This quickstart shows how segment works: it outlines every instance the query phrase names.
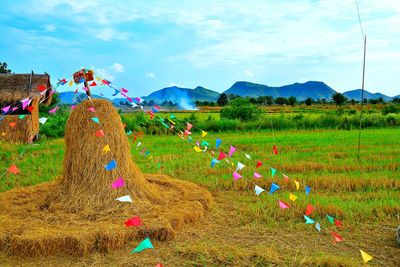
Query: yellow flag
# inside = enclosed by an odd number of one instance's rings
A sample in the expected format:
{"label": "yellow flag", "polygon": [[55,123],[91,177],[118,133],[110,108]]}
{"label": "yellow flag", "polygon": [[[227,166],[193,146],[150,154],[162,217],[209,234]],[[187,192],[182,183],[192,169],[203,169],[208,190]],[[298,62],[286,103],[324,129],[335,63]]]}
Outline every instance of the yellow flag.
{"label": "yellow flag", "polygon": [[297,192],[298,191],[300,187],[300,185],[298,181],[294,180],[294,181],[296,188]]}
{"label": "yellow flag", "polygon": [[153,158],[153,156],[151,156],[147,159],[152,160]]}
{"label": "yellow flag", "polygon": [[69,86],[72,86],[73,85],[73,81],[72,79],[69,83]]}
{"label": "yellow flag", "polygon": [[204,138],[208,133],[202,130],[202,137]]}
{"label": "yellow flag", "polygon": [[293,195],[295,194],[290,193],[289,198],[291,201],[295,202],[297,198],[297,196]]}
{"label": "yellow flag", "polygon": [[104,155],[105,154],[109,152],[110,150],[110,148],[108,144],[105,146],[104,147],[102,151]]}
{"label": "yellow flag", "polygon": [[201,152],[202,151],[199,147],[195,146],[192,148],[197,152]]}
{"label": "yellow flag", "polygon": [[170,119],[168,119],[169,121],[170,122],[175,125],[175,122]]}
{"label": "yellow flag", "polygon": [[365,264],[366,263],[369,261],[373,259],[373,257],[365,252],[361,250],[360,251],[361,255]]}

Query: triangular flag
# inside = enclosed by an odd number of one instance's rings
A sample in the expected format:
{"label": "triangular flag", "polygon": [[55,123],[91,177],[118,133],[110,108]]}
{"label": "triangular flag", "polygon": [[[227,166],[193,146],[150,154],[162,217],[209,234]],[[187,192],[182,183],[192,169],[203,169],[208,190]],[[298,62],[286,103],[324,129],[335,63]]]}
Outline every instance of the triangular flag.
{"label": "triangular flag", "polygon": [[193,149],[197,152],[202,152],[202,151],[198,146],[194,146]]}
{"label": "triangular flag", "polygon": [[203,138],[208,134],[208,133],[202,130],[202,133],[201,134]]}
{"label": "triangular flag", "polygon": [[275,155],[279,154],[278,153],[278,150],[276,145],[274,143],[273,149],[272,150]]}
{"label": "triangular flag", "polygon": [[105,167],[105,169],[109,171],[117,167],[117,164],[115,160],[111,160]]}
{"label": "triangular flag", "polygon": [[115,181],[113,182],[111,186],[112,186],[113,189],[119,188],[124,186],[125,182],[124,184],[124,181],[122,177],[120,177]]}
{"label": "triangular flag", "polygon": [[217,159],[213,158],[211,161],[211,167],[213,168],[217,162],[218,164],[219,162]]}
{"label": "triangular flag", "polygon": [[25,110],[25,109],[28,105],[30,101],[30,100],[31,99],[27,98],[22,100],[21,99],[22,105],[23,110]]}
{"label": "triangular flag", "polygon": [[141,144],[141,142],[139,141],[136,147],[137,149]]}
{"label": "triangular flag", "polygon": [[256,168],[258,168],[262,166],[264,164],[260,161],[257,161]]}
{"label": "triangular flag", "polygon": [[232,155],[236,150],[236,148],[232,146],[230,146],[230,149],[228,155],[230,158]]}
{"label": "triangular flag", "polygon": [[13,128],[16,126],[16,122],[10,122],[9,125],[12,129]]}
{"label": "triangular flag", "polygon": [[193,125],[191,123],[187,122],[186,124],[187,124],[186,130],[188,130],[189,131],[192,127]]}
{"label": "triangular flag", "polygon": [[219,154],[218,160],[224,159],[226,156],[227,155],[223,152],[221,150]]}
{"label": "triangular flag", "polygon": [[286,175],[282,173],[283,178],[284,176],[284,181],[287,183],[289,181],[289,177]]}
{"label": "triangular flag", "polygon": [[314,208],[311,204],[307,204],[306,208],[306,212],[305,213],[307,216],[311,214],[314,210]]}
{"label": "triangular flag", "polygon": [[271,168],[271,174],[273,178],[276,173],[276,169],[275,169],[271,167],[270,170]]}
{"label": "triangular flag", "polygon": [[141,219],[139,216],[134,216],[136,217],[133,217],[125,221],[124,224],[126,227],[139,226],[143,225],[142,224]]}
{"label": "triangular flag", "polygon": [[[187,136],[191,134],[192,134],[189,130],[185,130],[184,133],[185,136]],[[168,126],[168,128],[169,128],[169,127]]]}
{"label": "triangular flag", "polygon": [[42,92],[46,90],[46,86],[44,85],[38,85],[37,89],[38,87],[38,91]]}
{"label": "triangular flag", "polygon": [[334,219],[334,224],[339,227],[342,227],[343,226],[341,221],[340,221],[336,219]]}
{"label": "triangular flag", "polygon": [[105,154],[109,152],[110,151],[110,147],[108,144],[104,146],[102,150],[103,154]]}
{"label": "triangular flag", "polygon": [[69,83],[69,86],[72,86],[74,83],[72,79]]}
{"label": "triangular flag", "polygon": [[265,191],[266,190],[256,185],[255,186],[254,191],[255,189],[255,194],[258,195]]}
{"label": "triangular flag", "polygon": [[132,250],[130,254],[137,253],[142,251],[146,249],[154,249],[154,248],[149,238],[148,237],[142,241],[136,248]]}
{"label": "triangular flag", "polygon": [[104,134],[103,130],[99,130],[95,132],[95,135],[98,137],[104,136]]}
{"label": "triangular flag", "polygon": [[361,250],[360,251],[361,255],[363,259],[363,262],[366,263],[371,260],[373,259],[373,257],[365,252]]}
{"label": "triangular flag", "polygon": [[336,243],[343,241],[343,238],[336,233],[335,232],[331,232],[331,234],[334,238]]}
{"label": "triangular flag", "polygon": [[19,172],[19,170],[16,165],[12,165],[8,168],[8,172],[15,174],[18,174]]}
{"label": "triangular flag", "polygon": [[239,162],[237,164],[236,171],[241,170],[245,167],[245,165]]}
{"label": "triangular flag", "polygon": [[305,215],[303,215],[305,220],[307,221],[304,223],[309,224],[314,224],[315,221],[309,217]]}
{"label": "triangular flag", "polygon": [[269,193],[272,194],[273,193],[280,188],[277,184],[273,183],[272,182]]}
{"label": "triangular flag", "polygon": [[251,156],[250,155],[245,153],[245,156],[247,159],[251,159]]}
{"label": "triangular flag", "polygon": [[132,131],[130,130],[129,129],[127,133],[126,131],[126,133],[128,137],[131,133],[132,135]]}
{"label": "triangular flag", "polygon": [[315,228],[320,232],[321,231],[321,227],[320,223],[316,223]]}
{"label": "triangular flag", "polygon": [[255,171],[253,177],[257,179],[258,178],[262,178],[262,175],[256,172]]}
{"label": "triangular flag", "polygon": [[177,117],[175,115],[171,113],[170,115],[170,119],[175,119]]}
{"label": "triangular flag", "polygon": [[9,111],[11,106],[9,106],[11,105],[7,106],[1,109],[5,115],[8,111]]}
{"label": "triangular flag", "polygon": [[163,264],[162,263],[158,263],[155,267],[163,267]]}
{"label": "triangular flag", "polygon": [[76,107],[76,105],[71,105],[70,107],[71,109],[75,109]]}
{"label": "triangular flag", "polygon": [[298,181],[294,180],[294,181],[296,188],[297,192],[298,191],[300,187],[300,185]]}
{"label": "triangular flag", "polygon": [[19,115],[19,119],[24,119],[26,115]]}
{"label": "triangular flag", "polygon": [[240,179],[241,178],[243,177],[235,171],[233,173],[233,178],[235,181]]}
{"label": "triangular flag", "polygon": [[297,198],[297,196],[293,195],[295,194],[289,193],[289,199],[293,202],[295,202]]}
{"label": "triangular flag", "polygon": [[282,209],[286,209],[290,207],[288,204],[280,200],[277,202],[279,203],[279,207]]}
{"label": "triangular flag", "polygon": [[305,187],[305,192],[307,196],[308,196],[311,191],[311,188],[308,186]]}
{"label": "triangular flag", "polygon": [[334,218],[332,216],[328,215],[326,215],[326,216],[328,220],[331,224],[334,224]]}
{"label": "triangular flag", "polygon": [[58,110],[58,106],[56,106],[56,107],[48,111],[50,112],[47,113],[53,114]]}
{"label": "triangular flag", "polygon": [[32,112],[35,108],[34,106],[29,106],[26,108],[27,112],[28,110],[31,114]]}
{"label": "triangular flag", "polygon": [[205,146],[208,147],[209,145],[209,143],[204,140],[202,140],[201,145],[201,146]]}
{"label": "triangular flag", "polygon": [[96,117],[92,117],[94,118],[90,118],[96,123],[100,123],[99,119]]}
{"label": "triangular flag", "polygon": [[90,85],[91,86],[97,86],[97,84],[94,80]]}
{"label": "triangular flag", "polygon": [[221,139],[217,138],[216,139],[216,146],[215,147],[217,148],[221,145],[222,141]]}
{"label": "triangular flag", "polygon": [[96,112],[94,107],[89,107],[88,110],[92,112]]}
{"label": "triangular flag", "polygon": [[116,198],[117,201],[124,202],[131,202],[132,204],[132,200],[130,196],[128,195],[127,195],[120,197]]}
{"label": "triangular flag", "polygon": [[39,119],[39,123],[44,124],[45,124],[48,119],[49,118],[42,117]]}

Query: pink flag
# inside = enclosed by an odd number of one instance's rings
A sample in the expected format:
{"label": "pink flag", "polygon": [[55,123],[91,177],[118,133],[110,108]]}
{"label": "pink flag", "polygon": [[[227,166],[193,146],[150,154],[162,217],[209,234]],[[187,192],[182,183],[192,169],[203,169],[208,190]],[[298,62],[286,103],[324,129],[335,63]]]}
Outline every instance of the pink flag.
{"label": "pink flag", "polygon": [[48,111],[50,112],[47,113],[53,114],[58,110],[58,106],[56,106],[56,107]]}
{"label": "pink flag", "polygon": [[230,146],[230,149],[228,155],[230,158],[232,155],[236,150],[236,148],[232,146]]}
{"label": "pink flag", "polygon": [[132,103],[133,102],[132,98],[131,98],[127,96],[128,97],[126,97],[128,101]]}
{"label": "pink flag", "polygon": [[82,89],[87,92],[88,92],[88,88],[87,87],[83,87]]}
{"label": "pink flag", "polygon": [[262,175],[256,172],[254,172],[254,178],[262,178]]}
{"label": "pink flag", "polygon": [[24,111],[25,109],[28,105],[30,101],[30,100],[31,99],[27,98],[23,100],[21,100],[22,104],[22,107]]}
{"label": "pink flag", "polygon": [[117,180],[112,183],[112,188],[115,189],[121,187],[125,186],[124,185],[124,181],[122,177],[119,177]]}
{"label": "pink flag", "polygon": [[127,93],[129,91],[127,89],[123,88],[121,88],[121,90],[123,93]]}
{"label": "pink flag", "polygon": [[71,109],[75,109],[77,107],[75,105],[71,105],[70,107]]}
{"label": "pink flag", "polygon": [[12,109],[12,113],[13,112],[19,108],[17,107],[13,107]]}
{"label": "pink flag", "polygon": [[279,201],[279,207],[282,209],[286,209],[290,207],[288,204],[280,200]]}
{"label": "pink flag", "polygon": [[243,177],[235,171],[233,173],[233,178],[235,181]]}
{"label": "pink flag", "polygon": [[141,102],[141,98],[140,97],[136,97],[135,99],[139,104]]}
{"label": "pink flag", "polygon": [[8,106],[1,109],[4,113],[6,113],[10,110],[10,106]]}
{"label": "pink flag", "polygon": [[191,129],[193,125],[188,122],[187,123],[187,130],[190,130]]}
{"label": "pink flag", "polygon": [[92,112],[95,112],[95,108],[93,107],[89,107],[88,110]]}

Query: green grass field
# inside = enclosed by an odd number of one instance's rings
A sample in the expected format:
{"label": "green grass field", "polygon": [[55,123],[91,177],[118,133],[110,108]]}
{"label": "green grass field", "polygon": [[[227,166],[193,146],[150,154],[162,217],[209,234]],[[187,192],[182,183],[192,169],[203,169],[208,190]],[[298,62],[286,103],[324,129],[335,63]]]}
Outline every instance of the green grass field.
{"label": "green grass field", "polygon": [[[214,147],[215,137],[224,140],[221,147],[226,153],[230,144],[238,147],[231,160],[236,164],[238,160],[247,166],[243,170],[243,178],[237,182],[232,181],[233,168],[226,164],[217,164],[215,168],[210,168],[211,154],[193,152],[194,142],[203,140],[199,132],[193,131],[193,143],[175,136],[143,136],[139,138],[143,145],[138,148],[132,143],[132,158],[144,172],[154,173],[160,172],[176,178],[190,181],[208,188],[215,198],[215,205],[201,224],[184,230],[175,241],[157,244],[161,258],[170,266],[206,265],[211,266],[251,265],[255,266],[280,265],[359,266],[362,262],[358,249],[367,251],[376,258],[371,264],[393,266],[400,264],[399,250],[395,244],[395,232],[390,230],[400,225],[400,137],[400,129],[379,129],[362,131],[360,161],[357,160],[358,131],[303,131],[257,132],[209,134],[204,138]],[[64,144],[62,139],[49,139],[30,146],[2,144],[0,170],[4,174],[9,165],[16,162],[21,174],[1,176],[0,191],[8,190],[17,186],[28,186],[55,179],[61,175]],[[302,216],[307,202],[318,207],[313,218],[321,222],[327,229],[340,233],[346,241],[334,245],[328,231],[319,233],[311,225],[305,225]],[[91,256],[77,261],[71,258],[65,258],[65,264],[97,264],[109,261],[123,266],[131,260],[125,256],[118,258],[125,252],[116,252],[109,255]],[[267,192],[254,196],[254,182],[268,191],[271,181],[283,187],[271,196]],[[292,181],[286,184],[280,172],[272,178],[269,167],[273,167],[301,183],[301,188],[298,193]],[[277,198],[291,204],[288,195],[290,191],[299,197],[289,210],[280,210],[277,204]],[[327,213],[343,221],[343,229],[329,225],[324,217]],[[265,164],[257,171],[265,177],[257,180],[251,178],[255,168],[255,160],[260,160]],[[152,257],[150,253],[144,253],[137,259],[145,265]],[[304,185],[312,186],[311,196],[305,197]],[[274,144],[278,145],[279,155],[272,155],[271,150]],[[140,153],[144,147],[150,152],[147,158]],[[18,161],[18,155],[26,148],[25,155]],[[244,153],[251,154],[252,160],[246,159]],[[5,258],[9,263],[14,259]],[[149,160],[151,154],[154,158]]]}

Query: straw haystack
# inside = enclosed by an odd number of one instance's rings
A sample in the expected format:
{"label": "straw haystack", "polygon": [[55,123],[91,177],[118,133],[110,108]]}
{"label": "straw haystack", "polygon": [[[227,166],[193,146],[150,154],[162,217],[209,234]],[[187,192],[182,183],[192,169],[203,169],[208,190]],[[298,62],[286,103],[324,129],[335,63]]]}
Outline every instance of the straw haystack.
{"label": "straw haystack", "polygon": [[[32,72],[31,74],[0,74],[0,107],[2,108],[11,105],[11,107],[16,107],[17,109],[9,112],[5,115],[0,115],[0,140],[15,142],[29,142],[39,134],[39,103],[46,104],[50,104],[51,100],[51,90],[43,91],[42,95],[38,87],[41,85],[46,88],[51,88],[50,82],[50,78],[48,74],[39,75]],[[28,111],[28,109],[23,110],[21,100],[25,99],[29,98],[32,100],[28,106],[34,107],[32,111]],[[19,115],[25,115],[24,119],[19,119]],[[10,123],[16,123],[15,127],[10,127]]]}
{"label": "straw haystack", "polygon": [[[177,231],[186,223],[194,222],[200,219],[209,207],[212,199],[210,194],[207,190],[188,182],[172,179],[164,175],[143,174],[131,160],[129,143],[119,116],[110,103],[104,100],[95,100],[82,102],[71,114],[67,124],[65,139],[66,146],[63,175],[56,182],[46,183],[31,187],[11,190],[0,195],[2,206],[0,213],[0,249],[12,255],[24,255],[28,256],[49,255],[64,253],[79,256],[95,251],[105,252],[126,246],[127,242],[147,236],[160,240],[173,239]],[[144,226],[126,228],[122,222],[134,216],[141,216]],[[125,186],[112,190],[111,183],[121,176],[125,182]],[[117,202],[115,198],[130,194],[133,203]],[[117,161],[117,167],[109,171],[103,167],[111,160]],[[107,154],[102,151],[107,143],[111,149]],[[102,128],[104,136],[99,137],[94,134]],[[95,116],[99,118],[100,124],[95,123],[90,119]],[[88,111],[89,107],[95,107],[96,113]]]}

